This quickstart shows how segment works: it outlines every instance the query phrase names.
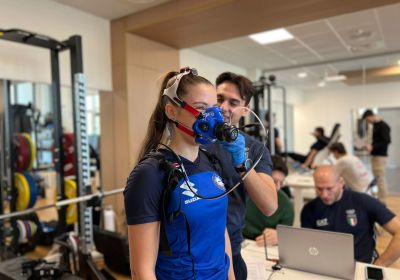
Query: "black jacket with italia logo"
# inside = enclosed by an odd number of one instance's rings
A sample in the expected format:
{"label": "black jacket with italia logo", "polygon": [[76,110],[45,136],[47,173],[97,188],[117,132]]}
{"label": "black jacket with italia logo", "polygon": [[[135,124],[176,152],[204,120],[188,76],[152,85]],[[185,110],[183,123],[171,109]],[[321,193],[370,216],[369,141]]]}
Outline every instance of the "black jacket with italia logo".
{"label": "black jacket with italia logo", "polygon": [[370,263],[375,256],[375,246],[374,223],[376,222],[382,226],[396,216],[380,202],[376,199],[366,194],[345,190],[340,200],[331,205],[325,205],[321,199],[317,198],[305,205],[301,214],[301,227],[316,229],[353,234],[354,240],[354,252],[356,261]]}

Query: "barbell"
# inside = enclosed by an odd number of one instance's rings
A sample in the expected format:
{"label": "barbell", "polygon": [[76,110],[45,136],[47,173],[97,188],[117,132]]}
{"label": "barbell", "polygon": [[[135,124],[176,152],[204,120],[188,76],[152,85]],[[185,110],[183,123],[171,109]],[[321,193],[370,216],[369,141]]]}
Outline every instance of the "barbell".
{"label": "barbell", "polygon": [[45,205],[40,207],[25,209],[25,210],[8,213],[0,215],[0,220],[3,220],[25,215],[39,211],[40,211],[51,208],[58,208],[60,207],[82,202],[90,200],[96,197],[100,198],[116,194],[121,193],[123,192],[124,188],[120,188],[118,189],[107,191],[98,191],[94,193],[74,198],[67,199],[61,200],[51,204]]}

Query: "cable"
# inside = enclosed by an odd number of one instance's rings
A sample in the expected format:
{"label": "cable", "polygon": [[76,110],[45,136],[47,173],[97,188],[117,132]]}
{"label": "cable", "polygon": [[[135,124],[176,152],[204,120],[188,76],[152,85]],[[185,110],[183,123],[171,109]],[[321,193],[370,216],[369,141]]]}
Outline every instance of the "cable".
{"label": "cable", "polygon": [[272,270],[267,279],[267,280],[271,280],[274,275],[276,274],[277,270]]}
{"label": "cable", "polygon": [[[222,197],[227,195],[236,189],[249,174],[258,164],[262,157],[266,148],[265,142],[263,143],[263,147],[258,158],[249,169],[243,175],[236,185],[233,186],[230,190],[226,191],[221,194],[215,196],[207,197],[197,193],[192,187],[182,161],[179,155],[174,152],[170,147],[162,143],[159,144],[164,147],[171,152],[178,162],[179,163],[179,167],[184,177],[185,182],[188,187],[193,194],[198,197],[202,199],[210,200],[214,200]],[[265,134],[267,133],[265,127],[262,122],[260,118],[250,109],[246,107],[238,107],[234,110],[240,109],[244,109],[249,112],[252,113],[259,123],[263,130]],[[230,119],[229,123],[231,124],[233,112],[229,118]]]}

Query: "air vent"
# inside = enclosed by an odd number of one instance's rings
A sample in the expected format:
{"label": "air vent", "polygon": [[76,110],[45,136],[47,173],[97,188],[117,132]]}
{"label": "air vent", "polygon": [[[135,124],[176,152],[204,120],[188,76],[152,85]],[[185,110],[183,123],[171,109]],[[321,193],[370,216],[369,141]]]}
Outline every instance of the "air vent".
{"label": "air vent", "polygon": [[375,41],[375,42],[360,44],[349,45],[349,50],[353,53],[361,53],[365,52],[378,50],[384,48],[385,45],[383,41]]}
{"label": "air vent", "polygon": [[359,41],[357,42],[364,41],[365,41],[374,37],[375,33],[372,31],[362,29],[358,29],[356,30],[351,32],[349,36],[350,40],[355,41]]}

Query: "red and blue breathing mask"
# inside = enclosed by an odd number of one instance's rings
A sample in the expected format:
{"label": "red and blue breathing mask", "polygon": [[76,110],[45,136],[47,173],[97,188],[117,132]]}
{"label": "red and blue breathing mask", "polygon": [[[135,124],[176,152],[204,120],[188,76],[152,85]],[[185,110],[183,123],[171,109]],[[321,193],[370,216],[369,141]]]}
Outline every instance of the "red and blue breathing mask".
{"label": "red and blue breathing mask", "polygon": [[182,77],[188,74],[197,75],[197,70],[192,68],[182,68],[179,74],[173,77],[169,82],[170,84],[172,79],[175,79],[171,86],[164,89],[163,96],[167,96],[170,100],[196,117],[196,120],[191,129],[183,125],[177,121],[173,121],[180,130],[189,135],[195,138],[196,143],[203,144],[209,144],[218,141],[224,141],[231,142],[237,139],[238,134],[238,130],[236,127],[225,122],[220,108],[215,106],[207,108],[203,114],[182,100],[177,95],[177,90]]}

